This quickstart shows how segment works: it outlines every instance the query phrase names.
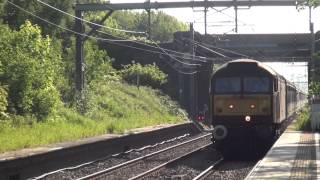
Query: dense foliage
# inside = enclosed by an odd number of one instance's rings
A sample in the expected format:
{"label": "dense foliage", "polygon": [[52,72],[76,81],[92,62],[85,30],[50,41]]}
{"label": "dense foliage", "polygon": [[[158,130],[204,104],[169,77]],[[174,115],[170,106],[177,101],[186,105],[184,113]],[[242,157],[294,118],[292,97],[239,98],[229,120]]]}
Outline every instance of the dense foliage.
{"label": "dense foliage", "polygon": [[309,94],[311,95],[315,95],[320,96],[320,53],[315,53],[313,57],[314,61],[314,67],[315,69],[311,72],[313,72],[311,82],[309,85]]}
{"label": "dense foliage", "polygon": [[159,124],[165,124],[182,122],[186,117],[184,113],[178,107],[169,97],[165,96],[158,91],[147,87],[142,87],[138,88],[125,83],[97,81],[94,86],[90,87],[91,91],[89,101],[88,112],[83,116],[72,109],[63,107],[59,108],[58,112],[48,117],[48,121],[36,124],[32,117],[16,117],[9,121],[0,121],[0,152],[22,148],[31,147],[68,140],[72,140],[107,133],[129,133],[134,130],[131,129],[148,126],[153,126]]}
{"label": "dense foliage", "polygon": [[295,126],[296,130],[301,131],[311,131],[311,116],[310,107],[308,106],[306,107],[304,107],[301,111],[299,115],[298,113],[297,119],[295,123]]}
{"label": "dense foliage", "polygon": [[[176,103],[163,93],[149,87],[158,88],[167,82],[167,75],[160,71],[158,67],[154,65],[143,66],[138,64],[124,66],[123,70],[117,70],[112,67],[114,59],[109,57],[106,51],[100,49],[96,40],[89,39],[84,43],[85,69],[85,89],[82,94],[74,90],[75,66],[75,36],[69,32],[48,24],[36,18],[17,9],[4,1],[0,0],[0,145],[0,152],[85,137],[106,133],[122,133],[134,128],[158,124],[182,122],[187,116]],[[74,30],[74,19],[57,12],[41,4],[36,0],[10,0],[24,9],[56,24]],[[146,31],[146,13],[119,11],[106,21],[106,26],[137,31]],[[156,40],[165,41],[170,39],[174,31],[182,29],[186,26],[163,12],[153,13],[153,25],[154,31],[153,36]],[[47,0],[46,2],[69,13],[75,13],[72,7],[75,1],[55,0]],[[103,17],[104,13],[85,13],[85,18],[91,20],[98,21]],[[136,37],[117,31],[105,31],[115,36],[130,38],[146,38],[144,37]],[[136,78],[138,74],[141,87],[131,86]],[[80,2],[101,2],[105,0],[84,0]]]}
{"label": "dense foliage", "polygon": [[[40,26],[44,34],[52,35],[63,38],[68,38],[68,33],[56,27],[48,26],[47,23],[15,8],[4,0],[0,0],[0,19],[2,20],[11,27],[17,29],[27,20],[28,20]],[[177,31],[187,30],[188,26],[185,24],[180,22],[175,18],[160,11],[152,11],[151,16],[151,35],[153,40],[158,41],[167,41],[172,40],[173,33]],[[125,29],[135,31],[148,32],[148,14],[145,12],[117,11],[103,24],[112,28]],[[73,30],[74,24],[74,19],[43,5],[35,0],[10,0],[24,9],[54,23],[68,28]],[[73,7],[76,2],[75,0],[48,0],[43,2],[45,2],[61,10],[74,15],[74,11]],[[94,22],[98,22],[105,16],[106,12],[85,12],[85,18]],[[114,35],[128,38],[132,36],[131,34],[127,34],[117,31],[105,29],[104,30]],[[101,0],[82,0],[78,3],[87,3],[91,2],[102,3],[107,1]],[[90,29],[88,23],[86,29]]]}
{"label": "dense foliage", "polygon": [[59,50],[53,47],[50,37],[42,38],[40,29],[27,21],[22,27],[20,31],[13,31],[3,25],[0,29],[0,54],[1,70],[0,79],[1,83],[8,86],[9,111],[12,113],[16,113],[21,115],[30,114],[34,114],[40,119],[45,117],[53,111],[59,102],[60,96],[55,86],[55,82],[59,80],[60,65],[61,59]]}
{"label": "dense foliage", "polygon": [[[157,12],[152,11],[151,14],[151,38],[156,41],[166,42],[167,41],[171,41],[173,38],[173,33],[177,31],[186,31],[189,27],[185,24],[180,22],[176,19],[173,17],[168,15],[161,11]],[[148,14],[145,12],[140,13],[136,12],[126,11],[120,11],[115,13],[113,13],[115,14],[111,17],[117,21],[119,27],[123,29],[129,29],[137,31],[147,32],[148,28]]]}
{"label": "dense foliage", "polygon": [[0,117],[4,116],[7,109],[8,103],[7,98],[8,94],[6,89],[2,86],[0,86]]}
{"label": "dense foliage", "polygon": [[138,63],[134,64],[128,65],[125,65],[123,71],[122,69],[121,74],[124,80],[131,84],[141,85],[146,86],[150,86],[154,88],[158,88],[162,85],[167,82],[167,75],[164,73],[154,64],[153,65],[149,64],[144,66]]}

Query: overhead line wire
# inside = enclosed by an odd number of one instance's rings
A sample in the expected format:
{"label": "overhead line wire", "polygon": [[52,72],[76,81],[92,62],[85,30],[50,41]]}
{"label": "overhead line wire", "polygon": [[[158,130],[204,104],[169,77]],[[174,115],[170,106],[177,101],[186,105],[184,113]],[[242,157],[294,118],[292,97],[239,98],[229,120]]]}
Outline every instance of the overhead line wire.
{"label": "overhead line wire", "polygon": [[[113,28],[105,26],[89,21],[86,20],[75,16],[62,10],[51,5],[40,0],[36,0],[40,3],[55,10],[64,14],[72,17],[76,19],[81,20],[85,22],[96,26],[105,28],[119,31],[123,32],[139,34],[146,34],[146,32],[141,32],[125,30],[121,29]],[[155,46],[151,46],[145,43],[139,42],[139,41],[123,39],[119,40],[107,39],[109,40],[121,42],[121,41],[126,42],[133,42],[139,44],[140,44],[151,47],[156,48]],[[230,17],[232,17],[221,11],[223,11],[231,7],[227,7],[225,8],[220,10],[213,8],[215,11],[215,12],[211,14],[217,13],[221,13]],[[167,49],[166,50],[168,51],[184,55],[184,56],[187,54],[179,52]],[[160,50],[164,52],[164,48],[160,48],[157,44],[157,46]],[[101,31],[97,31],[104,34],[106,32]],[[196,61],[199,59],[191,58],[195,61]],[[84,34],[83,34],[84,36],[88,37],[90,37]],[[241,22],[244,24],[247,24],[243,22]],[[97,38],[99,37],[95,37],[93,38]],[[109,9],[113,10],[112,8]],[[199,60],[202,61],[203,63],[203,60]],[[168,53],[166,52],[165,52],[166,54]],[[99,39],[102,40],[104,39]],[[202,47],[205,48],[207,47]],[[186,55],[189,56],[191,55]],[[114,36],[113,34],[112,36]],[[106,38],[105,40],[107,40]]]}
{"label": "overhead line wire", "polygon": [[[91,24],[98,25],[100,26],[98,27],[103,27],[111,29],[110,28],[110,27],[103,26],[99,24],[93,23],[89,21],[87,21],[81,18],[79,18],[73,15],[62,10],[55,7],[40,0],[36,0],[39,2],[57,11],[67,15],[72,16],[72,17],[77,19],[82,20]],[[126,40],[129,41],[134,42],[138,44],[140,44],[151,47],[156,48],[155,46],[152,46],[145,43],[134,40]],[[186,56],[184,55],[190,56],[190,55],[180,52],[178,52],[176,51],[163,48],[164,49],[167,51],[168,51],[180,54],[184,56]],[[105,32],[97,30],[97,32],[99,32],[103,34],[111,35],[112,36],[117,37],[117,36],[109,34]],[[203,60],[196,59],[200,57],[197,57],[193,60],[195,61],[199,61],[204,62]],[[118,36],[118,38],[123,39],[124,42],[125,40],[125,39],[121,37]],[[117,30],[121,30],[121,31],[123,30],[119,29]],[[111,10],[113,9],[111,8],[110,8]],[[140,33],[139,31],[138,33]]]}
{"label": "overhead line wire", "polygon": [[102,38],[91,36],[81,33],[75,31],[64,27],[57,24],[53,23],[52,22],[34,14],[33,13],[26,10],[19,6],[8,0],[7,2],[13,6],[26,13],[31,15],[32,16],[33,16],[49,24],[57,27],[70,32],[72,33],[86,37],[87,37],[99,40],[109,41],[118,42],[116,41],[121,42],[125,42],[129,40],[122,40],[108,39]]}
{"label": "overhead line wire", "polygon": [[[159,54],[163,54],[167,55],[167,53],[163,53],[158,51],[154,51],[145,49],[132,46],[128,45],[120,44],[117,42],[124,42],[133,41],[131,40],[118,40],[102,38],[91,36],[74,31],[56,24],[51,22],[36,15],[26,10],[10,1],[6,1],[10,4],[14,6],[20,10],[25,12],[49,24],[60,28],[64,30],[68,31],[72,33],[86,37],[87,37],[101,41],[108,42],[112,44],[119,45],[117,46],[122,46],[130,48],[134,48],[135,49],[144,51]],[[172,55],[171,56],[179,57],[180,56]],[[180,60],[179,62],[181,62]]]}
{"label": "overhead line wire", "polygon": [[[217,10],[214,12],[206,15],[209,16],[210,16],[217,13],[221,12],[230,8],[230,6],[225,8],[224,8],[220,10]],[[204,18],[203,17],[200,17],[194,20],[195,21],[199,20]]]}
{"label": "overhead line wire", "polygon": [[[111,44],[115,44],[115,45],[127,47],[136,49],[148,52],[159,54],[165,54],[177,61],[177,59],[172,57],[178,57],[180,56],[172,55],[171,55],[168,53],[167,52],[163,53],[156,51],[149,50],[132,46],[129,45],[119,44],[119,42],[126,42],[129,40],[118,40],[102,38],[91,36],[74,31],[56,24],[51,22],[36,15],[31,12],[28,11],[10,1],[7,1],[7,2],[20,10],[37,18],[49,24],[60,28],[75,34],[94,39],[98,40],[103,41],[109,42]],[[176,68],[169,63],[165,61],[165,63],[166,63],[172,67],[173,69],[182,74],[186,74],[190,75],[194,74],[198,72],[203,72],[201,71],[195,71],[188,73],[190,72],[184,72]],[[180,61],[178,60],[178,62],[182,62]],[[133,41],[131,40],[130,40],[128,41]],[[188,64],[186,63],[185,63],[183,64]],[[159,48],[161,49],[160,46]],[[196,65],[195,63],[194,65]]]}
{"label": "overhead line wire", "polygon": [[196,44],[199,46],[203,48],[203,49],[207,49],[206,50],[218,55],[225,58],[231,59],[233,59],[223,54],[213,50],[207,47],[200,44]]}
{"label": "overhead line wire", "polygon": [[[75,16],[62,10],[50,5],[51,4],[48,4],[40,0],[36,0],[39,2],[57,11],[72,17],[86,22],[97,26],[106,28],[116,30],[127,32],[135,32],[137,31],[129,31],[118,29],[108,27],[100,25],[100,24],[95,23],[88,21],[86,21],[86,20]],[[143,44],[143,45],[155,48],[157,47],[153,46],[148,45],[148,44],[133,40],[127,40],[130,41],[134,42],[138,44]],[[180,54],[186,55],[186,54],[179,52],[167,49],[165,50]],[[109,34],[105,32],[97,30],[97,32],[99,32],[103,34],[111,35],[111,34]],[[196,62],[199,59],[195,59]],[[144,33],[142,32],[137,32],[139,33]],[[113,35],[111,36],[118,37]],[[202,61],[203,63],[203,60],[199,60]]]}
{"label": "overhead line wire", "polygon": [[146,34],[146,32],[142,32],[127,30],[114,28],[106,26],[89,21],[82,18],[80,18],[71,14],[61,10],[51,5],[40,0],[36,0],[40,3],[55,10],[60,12],[66,15],[70,16],[74,18],[85,22],[96,26],[104,28],[113,30],[123,32],[135,34]]}
{"label": "overhead line wire", "polygon": [[[182,55],[182,56],[186,56],[190,57],[187,59],[191,59],[192,57],[190,56],[193,56],[186,53],[181,52],[168,49],[164,48],[161,47],[161,49],[162,49],[166,51]],[[160,49],[160,48],[152,45],[150,45],[146,43],[136,40],[132,40],[129,42],[131,42],[142,45],[153,48]],[[123,37],[117,36],[112,34],[97,30],[98,33],[99,31],[99,33],[111,36],[118,38],[120,38],[124,39]],[[201,60],[199,56],[194,56],[196,57],[192,60],[195,61],[206,62],[205,60]]]}
{"label": "overhead line wire", "polygon": [[176,61],[180,62],[182,64],[196,66],[200,66],[200,64],[191,64],[183,62],[175,58],[168,53],[164,50],[156,43],[152,40],[151,40],[153,43],[154,44],[163,52],[171,58],[175,60]]}
{"label": "overhead line wire", "polygon": [[233,54],[242,56],[248,58],[250,57],[246,55],[245,54],[239,53],[238,52],[227,49],[222,48],[215,46],[211,45],[201,42],[200,42],[193,40],[196,44],[200,44],[214,48],[222,51],[228,52]]}

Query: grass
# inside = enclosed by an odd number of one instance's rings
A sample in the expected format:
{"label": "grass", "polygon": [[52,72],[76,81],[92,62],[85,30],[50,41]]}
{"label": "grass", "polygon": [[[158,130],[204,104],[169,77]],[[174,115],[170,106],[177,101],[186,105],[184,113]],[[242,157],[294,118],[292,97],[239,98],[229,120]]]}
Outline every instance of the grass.
{"label": "grass", "polygon": [[116,133],[121,134],[129,131],[135,128],[150,126],[161,124],[170,124],[182,122],[186,119],[185,113],[179,109],[175,102],[174,102],[160,92],[146,87],[137,87],[121,83],[99,83],[98,88],[94,88],[90,93],[87,105],[88,110],[86,114],[82,115],[78,113],[73,109],[64,107],[60,107],[55,113],[51,115],[43,122],[38,122],[32,117],[23,117],[19,116],[13,117],[9,120],[0,120],[0,153],[8,151],[45,145],[58,142],[69,141],[109,133]]}
{"label": "grass", "polygon": [[311,131],[311,116],[310,107],[308,106],[302,109],[300,114],[299,114],[295,123],[295,129],[299,131]]}

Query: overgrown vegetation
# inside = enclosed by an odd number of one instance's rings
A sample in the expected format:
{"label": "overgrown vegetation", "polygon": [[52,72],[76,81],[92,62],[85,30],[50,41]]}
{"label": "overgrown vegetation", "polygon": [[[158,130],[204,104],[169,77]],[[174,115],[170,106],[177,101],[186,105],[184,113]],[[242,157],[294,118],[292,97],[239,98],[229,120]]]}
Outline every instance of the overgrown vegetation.
{"label": "overgrown vegetation", "polygon": [[311,83],[309,85],[309,95],[312,96],[320,96],[320,54],[319,52],[313,55],[314,61],[314,68],[316,68],[312,71],[314,72],[312,78]]}
{"label": "overgrown vegetation", "polygon": [[303,108],[298,116],[296,120],[295,125],[296,130],[301,131],[311,131],[311,115],[310,108],[308,105],[307,107]]}
{"label": "overgrown vegetation", "polygon": [[9,104],[8,109],[10,113],[22,115],[33,114],[40,120],[49,115],[56,107],[60,102],[60,96],[58,91],[53,83],[59,81],[58,75],[60,71],[61,58],[59,52],[52,45],[50,37],[42,38],[40,29],[27,21],[22,27],[20,31],[12,31],[8,28],[4,26],[1,26],[0,31],[0,53],[1,71],[0,82],[8,87],[8,98]]}
{"label": "overgrown vegetation", "polygon": [[35,118],[31,116],[15,116],[9,120],[3,121],[0,120],[0,153],[5,151],[42,145],[61,141],[72,140],[107,133],[119,133],[130,132],[130,129],[159,124],[177,123],[185,120],[186,116],[184,112],[178,108],[175,102],[171,101],[169,97],[165,96],[158,91],[145,87],[140,87],[139,91],[137,87],[117,82],[99,82],[93,86],[89,98],[87,113],[83,115],[79,114],[72,108],[66,108],[62,106],[58,108],[56,113],[47,117],[46,121],[37,123]]}
{"label": "overgrown vegetation", "polygon": [[121,73],[122,78],[128,82],[128,83],[137,85],[150,86],[154,88],[159,88],[159,87],[167,82],[167,75],[160,70],[155,64],[149,64],[144,66],[138,63],[135,64],[125,65]]}
{"label": "overgrown vegetation", "polygon": [[5,116],[6,116],[5,112],[6,112],[8,104],[7,97],[8,99],[8,94],[6,89],[4,88],[6,87],[0,86],[0,117]]}
{"label": "overgrown vegetation", "polygon": [[[135,128],[167,123],[176,123],[185,120],[187,116],[183,110],[167,96],[154,88],[158,88],[165,84],[167,75],[160,71],[156,65],[149,65],[143,66],[139,64],[128,65],[118,71],[112,67],[113,61],[104,50],[99,49],[96,41],[86,40],[84,52],[86,61],[85,68],[86,86],[82,97],[74,88],[74,81],[75,39],[73,35],[39,20],[18,10],[4,1],[0,1],[0,145],[0,153],[5,151],[37,146],[57,142],[76,139],[106,133],[123,133]],[[36,0],[12,1],[27,10],[43,18],[65,27],[72,29],[74,20],[40,4]],[[110,27],[122,28],[139,31],[146,31],[146,13],[116,12],[105,24]],[[155,31],[152,35],[158,41],[166,41],[172,38],[172,32],[187,27],[171,17],[162,13],[153,13],[153,24],[159,32]],[[73,1],[49,0],[48,3],[69,13],[73,13]],[[103,13],[86,14],[85,19],[99,20],[103,17]],[[134,37],[114,31],[105,31],[115,36],[122,36],[126,38],[145,38],[143,37]],[[140,86],[138,89],[133,80],[139,75]]]}

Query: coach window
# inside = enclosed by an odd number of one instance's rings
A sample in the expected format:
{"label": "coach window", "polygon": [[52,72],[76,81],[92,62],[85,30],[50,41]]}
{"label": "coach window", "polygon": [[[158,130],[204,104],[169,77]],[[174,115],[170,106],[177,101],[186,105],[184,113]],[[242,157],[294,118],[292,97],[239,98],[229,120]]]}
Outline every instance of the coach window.
{"label": "coach window", "polygon": [[245,77],[244,80],[244,90],[245,92],[254,93],[262,93],[269,92],[270,88],[269,89],[270,85],[269,85],[270,83],[269,78],[265,77]]}
{"label": "coach window", "polygon": [[241,90],[241,82],[239,77],[228,77],[224,78],[217,78],[215,81],[215,92],[218,93],[233,93],[240,92]]}

